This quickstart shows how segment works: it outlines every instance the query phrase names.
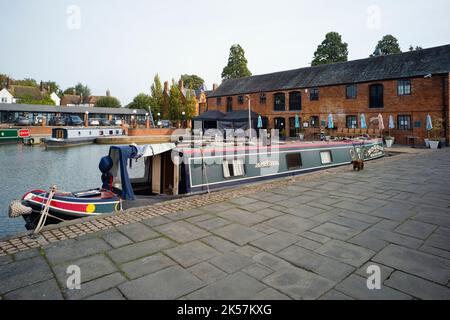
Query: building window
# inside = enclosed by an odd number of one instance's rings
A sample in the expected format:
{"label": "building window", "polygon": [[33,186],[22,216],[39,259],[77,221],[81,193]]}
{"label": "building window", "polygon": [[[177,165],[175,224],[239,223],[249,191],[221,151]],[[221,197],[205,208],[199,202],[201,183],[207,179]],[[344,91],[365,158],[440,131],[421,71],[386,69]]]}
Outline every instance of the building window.
{"label": "building window", "polygon": [[346,117],[346,128],[353,128],[351,129],[357,128],[357,116],[356,116],[351,115]]}
{"label": "building window", "polygon": [[381,84],[373,84],[375,85],[370,85],[369,90],[369,108],[383,108],[384,106],[384,102],[383,85]]}
{"label": "building window", "polygon": [[265,93],[261,93],[260,96],[260,104],[266,104],[266,95]]}
{"label": "building window", "polygon": [[238,104],[240,104],[240,105],[244,103],[244,98],[241,94],[239,97],[238,95]]}
{"label": "building window", "polygon": [[228,178],[232,177],[243,176],[245,175],[244,160],[242,159],[235,159],[231,160],[225,159],[223,161],[223,172],[224,178]]}
{"label": "building window", "polygon": [[319,99],[319,89],[317,88],[312,88],[314,89],[310,89],[310,101],[318,101]]}
{"label": "building window", "polygon": [[302,107],[301,102],[301,94],[299,91],[289,92],[289,110],[292,111],[300,111]]}
{"label": "building window", "polygon": [[274,111],[285,111],[285,94],[283,93],[275,93],[274,96]]}
{"label": "building window", "polygon": [[353,84],[354,85],[347,85],[346,88],[346,99],[356,99],[357,97],[357,85]]}
{"label": "building window", "polygon": [[404,95],[411,95],[411,80],[399,80],[397,83],[397,91],[399,96]]}
{"label": "building window", "polygon": [[222,103],[221,98],[222,97],[217,97],[216,100],[216,104],[217,106],[221,106]]}
{"label": "building window", "polygon": [[291,153],[286,155],[286,159],[288,170],[293,170],[300,169],[302,165],[301,156],[301,154],[299,153]]}
{"label": "building window", "polygon": [[331,151],[322,151],[321,153],[320,151],[321,163],[324,164],[328,164],[332,163],[332,158]]}
{"label": "building window", "polygon": [[311,116],[310,119],[310,123],[311,127],[315,128],[319,127],[319,117],[317,116]]}
{"label": "building window", "polygon": [[2,97],[1,100],[2,103],[7,103],[7,98],[6,97]]}
{"label": "building window", "polygon": [[227,97],[227,105],[226,112],[232,112],[233,110],[233,108],[232,103],[233,105],[232,97]]}
{"label": "building window", "polygon": [[401,130],[411,130],[411,116],[409,115],[399,115],[398,118],[398,129]]}

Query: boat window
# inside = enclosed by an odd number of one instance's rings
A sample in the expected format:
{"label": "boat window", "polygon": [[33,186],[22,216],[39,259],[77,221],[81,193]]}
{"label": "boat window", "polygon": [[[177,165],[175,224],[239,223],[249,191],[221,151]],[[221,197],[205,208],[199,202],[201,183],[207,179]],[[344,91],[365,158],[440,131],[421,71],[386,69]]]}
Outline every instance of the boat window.
{"label": "boat window", "polygon": [[227,178],[246,175],[245,174],[244,162],[243,159],[231,159],[233,160],[224,159],[223,162],[223,173],[225,178]]}
{"label": "boat window", "polygon": [[80,136],[81,135],[81,131],[78,131],[78,135]]}
{"label": "boat window", "polygon": [[104,133],[102,129],[100,132],[99,130],[99,135],[103,135]]}
{"label": "boat window", "polygon": [[110,130],[109,133],[111,135],[113,135],[113,130]]}
{"label": "boat window", "polygon": [[119,134],[119,130],[116,130],[116,134],[118,135]]}
{"label": "boat window", "polygon": [[286,159],[288,170],[293,170],[301,168],[302,164],[301,158],[301,154],[299,153],[291,153],[286,155]]}
{"label": "boat window", "polygon": [[323,164],[328,164],[332,163],[332,158],[331,151],[327,150],[329,151],[322,151],[320,152],[321,162]]}

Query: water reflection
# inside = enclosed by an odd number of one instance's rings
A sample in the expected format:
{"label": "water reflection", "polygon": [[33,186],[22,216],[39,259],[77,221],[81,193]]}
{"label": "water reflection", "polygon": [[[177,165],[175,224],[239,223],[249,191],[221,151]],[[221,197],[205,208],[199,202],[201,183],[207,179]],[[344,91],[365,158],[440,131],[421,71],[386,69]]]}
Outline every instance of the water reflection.
{"label": "water reflection", "polygon": [[8,218],[8,206],[11,201],[19,198],[27,191],[40,188],[48,189],[52,184],[56,184],[59,190],[75,191],[93,187],[101,187],[101,182],[98,164],[100,158],[108,153],[109,146],[103,145],[90,145],[64,149],[46,150],[41,146],[25,146],[19,145],[0,145],[0,180],[1,184],[0,191],[0,238],[25,230],[23,218],[12,219]]}

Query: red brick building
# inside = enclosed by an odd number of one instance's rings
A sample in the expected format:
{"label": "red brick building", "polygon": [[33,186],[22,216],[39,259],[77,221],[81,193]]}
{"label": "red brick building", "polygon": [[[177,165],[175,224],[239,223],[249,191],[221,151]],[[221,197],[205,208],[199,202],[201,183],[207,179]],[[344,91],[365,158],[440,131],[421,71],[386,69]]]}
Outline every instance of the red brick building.
{"label": "red brick building", "polygon": [[374,121],[378,114],[382,114],[386,129],[384,134],[388,134],[388,121],[390,115],[394,117],[395,127],[391,132],[398,143],[406,143],[406,136],[419,137],[420,142],[427,137],[426,126],[426,117],[429,113],[433,120],[440,120],[443,124],[440,134],[449,142],[449,101],[450,45],[421,50],[313,67],[304,68],[225,81],[215,90],[209,93],[207,99],[207,110],[219,110],[223,112],[229,112],[248,108],[248,97],[250,97],[251,110],[268,118],[268,127],[283,130],[286,136],[295,136],[294,120],[297,113],[300,117],[302,125],[305,124],[306,135],[310,137],[325,127],[328,114],[332,112],[335,128],[360,128],[360,115],[364,113],[368,128],[378,128],[378,122]]}

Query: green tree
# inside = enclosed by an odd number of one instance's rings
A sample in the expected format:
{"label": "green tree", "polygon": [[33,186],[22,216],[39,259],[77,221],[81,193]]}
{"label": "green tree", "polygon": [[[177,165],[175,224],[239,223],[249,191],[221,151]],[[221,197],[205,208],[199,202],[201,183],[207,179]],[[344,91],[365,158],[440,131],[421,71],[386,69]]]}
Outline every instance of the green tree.
{"label": "green tree", "polygon": [[191,89],[186,92],[186,97],[184,105],[184,110],[186,115],[186,119],[189,120],[191,120],[196,114],[196,103],[195,96],[192,90],[192,87],[189,88]]}
{"label": "green tree", "polygon": [[230,52],[227,66],[224,67],[222,74],[222,79],[224,80],[233,79],[250,76],[253,74],[250,71],[247,66],[248,61],[245,57],[245,52],[239,44],[235,44],[230,48]]}
{"label": "green tree", "polygon": [[204,84],[204,80],[200,77],[194,74],[193,75],[183,74],[182,76],[181,74],[181,79],[183,82],[186,88],[190,88],[196,90],[200,89],[203,85]]}
{"label": "green tree", "polygon": [[410,45],[409,50],[410,51],[414,51],[421,50],[424,49],[420,46],[412,47],[414,46]]}
{"label": "green tree", "polygon": [[318,47],[314,54],[314,57],[311,63],[312,66],[315,66],[339,62],[343,62],[348,60],[348,44],[342,41],[342,38],[340,34],[336,32],[328,32],[323,41]]}
{"label": "green tree", "polygon": [[160,78],[158,74],[157,73],[154,77],[154,81],[150,89],[151,92],[150,97],[150,104],[152,113],[154,116],[159,112],[160,112],[164,103],[163,88],[161,84]]}
{"label": "green tree", "polygon": [[[379,51],[382,55],[394,54],[402,52],[399,45],[398,40],[393,36],[389,34],[390,35],[385,35],[378,43],[375,49],[375,52]],[[372,54],[371,57],[375,56],[377,54]]]}
{"label": "green tree", "polygon": [[110,97],[106,96],[98,99],[95,104],[95,107],[115,108],[117,108],[121,107],[120,101],[116,98],[114,97]]}
{"label": "green tree", "polygon": [[172,80],[172,84],[170,88],[169,95],[169,119],[175,122],[178,122],[181,118],[181,112],[183,104],[182,101],[181,93],[177,85],[174,80]]}
{"label": "green tree", "polygon": [[59,96],[63,95],[62,94],[62,91],[57,83],[53,81],[47,81],[42,83],[45,89],[49,89],[51,94],[53,92],[54,92]]}
{"label": "green tree", "polygon": [[0,72],[0,91],[3,88],[5,88],[7,83],[8,75],[4,74],[1,74]]}
{"label": "green tree", "polygon": [[36,80],[31,78],[25,78],[21,80],[13,80],[14,84],[19,85],[25,86],[38,87],[38,84]]}
{"label": "green tree", "polygon": [[41,99],[35,99],[30,95],[26,94],[19,97],[21,105],[22,104],[26,104],[45,105],[55,105],[55,102],[51,99],[49,94],[47,94]]}
{"label": "green tree", "polygon": [[83,83],[78,83],[75,87],[76,94],[79,95],[83,95],[81,96],[86,97],[91,95],[91,91],[89,87],[86,85],[81,84]]}
{"label": "green tree", "polygon": [[128,106],[128,108],[133,109],[143,109],[148,111],[150,106],[152,102],[152,100],[150,96],[144,93],[139,93]]}

